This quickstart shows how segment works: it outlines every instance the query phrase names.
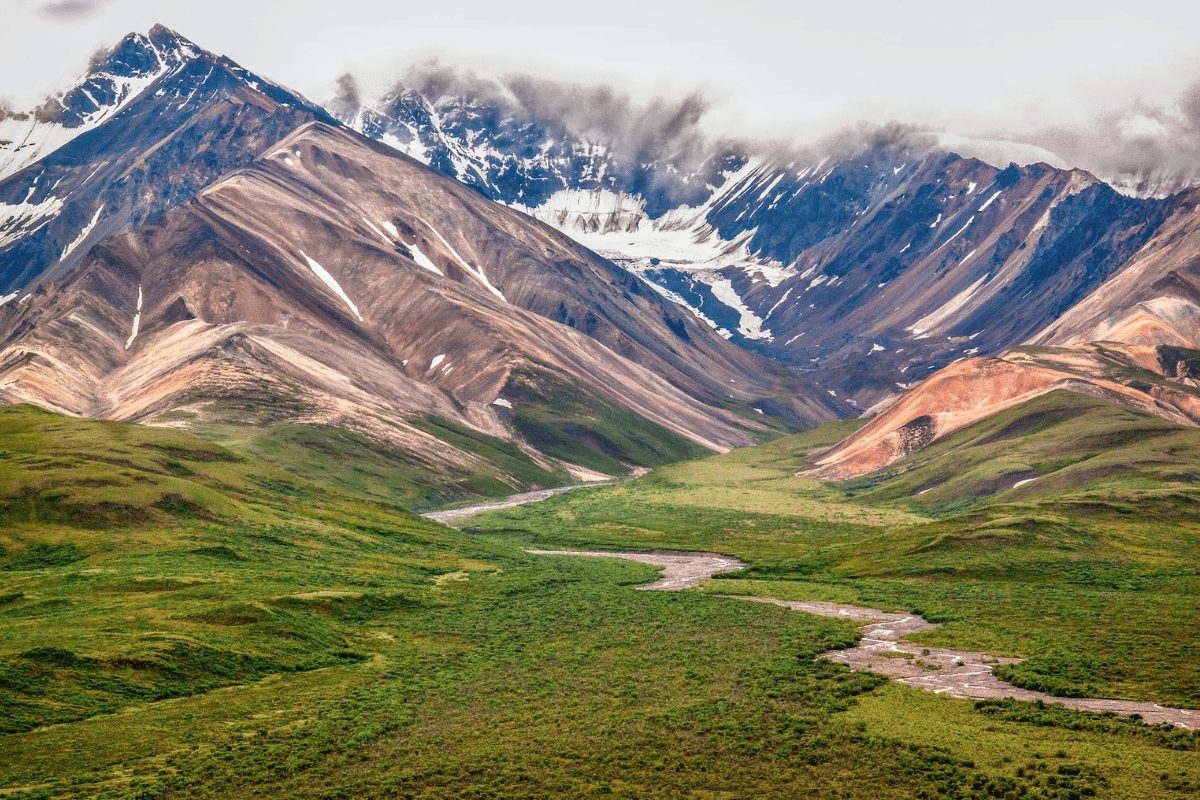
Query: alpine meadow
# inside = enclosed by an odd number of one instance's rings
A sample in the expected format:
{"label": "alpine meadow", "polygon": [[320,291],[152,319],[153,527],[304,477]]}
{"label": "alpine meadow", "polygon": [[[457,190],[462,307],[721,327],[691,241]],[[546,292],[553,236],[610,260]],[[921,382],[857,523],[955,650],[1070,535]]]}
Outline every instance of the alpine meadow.
{"label": "alpine meadow", "polygon": [[[328,55],[345,30],[331,23],[296,76],[326,70],[320,103],[160,24],[107,41],[80,76],[27,107],[0,100],[0,798],[942,798],[1186,798],[1200,796],[1200,110],[1198,83],[1159,103],[1165,89],[1118,108],[1121,83],[1090,126],[1040,121],[988,135],[878,119],[804,142],[716,129],[729,90],[651,98],[579,77],[570,55],[549,46],[577,12],[487,33],[509,53],[560,61],[561,76],[416,59],[432,11],[411,12],[411,31],[384,14],[373,28],[414,65],[381,79],[353,74],[378,56],[362,0],[350,0],[342,26],[364,37],[360,54]],[[5,14],[36,43],[43,30],[103,32],[140,11],[135,1],[38,3]],[[602,28],[618,75],[626,42],[661,11],[653,1],[629,25],[577,27],[580,58]],[[671,38],[637,69],[686,69]],[[247,46],[228,25],[240,57],[279,58],[267,36]],[[473,46],[492,10],[478,9],[453,46]],[[898,75],[923,62],[884,46]],[[983,58],[977,90],[981,110],[994,64]],[[268,25],[262,4],[248,3],[244,25]],[[161,12],[210,30],[193,8]],[[851,62],[871,38],[838,46]],[[316,23],[278,18],[281,32]],[[863,20],[874,31],[895,9]],[[780,33],[804,27],[787,12]]]}

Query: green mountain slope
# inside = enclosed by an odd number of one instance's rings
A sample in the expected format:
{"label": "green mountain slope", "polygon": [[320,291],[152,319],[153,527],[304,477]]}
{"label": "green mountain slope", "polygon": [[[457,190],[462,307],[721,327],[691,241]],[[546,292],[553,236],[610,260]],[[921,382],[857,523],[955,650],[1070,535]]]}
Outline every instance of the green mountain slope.
{"label": "green mountain slope", "polygon": [[398,506],[298,478],[264,462],[243,457],[190,434],[140,426],[64,418],[26,405],[0,408],[0,623],[5,631],[0,651],[0,688],[4,689],[2,729],[8,732],[110,712],[129,703],[186,695],[279,672],[304,671],[367,658],[350,648],[343,619],[437,602],[435,576],[496,568],[472,556],[483,550],[452,530],[431,523]]}

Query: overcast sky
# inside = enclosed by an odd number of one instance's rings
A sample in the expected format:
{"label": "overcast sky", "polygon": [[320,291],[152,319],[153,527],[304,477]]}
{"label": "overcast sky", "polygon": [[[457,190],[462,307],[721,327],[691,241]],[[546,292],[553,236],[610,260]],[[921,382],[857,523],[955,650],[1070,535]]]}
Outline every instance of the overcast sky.
{"label": "overcast sky", "polygon": [[640,98],[682,95],[699,89],[713,104],[707,123],[718,132],[774,137],[813,137],[858,120],[914,122],[974,136],[1086,124],[1106,114],[1130,116],[1130,109],[1171,110],[1182,92],[1200,79],[1200,4],[1169,0],[1129,2],[1057,0],[824,0],[741,0],[608,0],[599,4],[547,0],[465,0],[412,3],[395,0],[0,0],[0,96],[22,109],[81,74],[92,51],[160,22],[198,43],[317,101],[328,100],[339,74],[354,72],[367,93],[383,87],[409,64],[429,58],[486,72],[517,71],[587,83],[609,83]]}

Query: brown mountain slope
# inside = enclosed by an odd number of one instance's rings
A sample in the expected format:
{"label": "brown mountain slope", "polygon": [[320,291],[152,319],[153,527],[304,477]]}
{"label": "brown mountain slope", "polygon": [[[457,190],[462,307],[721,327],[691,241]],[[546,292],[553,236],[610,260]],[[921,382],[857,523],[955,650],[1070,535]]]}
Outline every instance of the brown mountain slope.
{"label": "brown mountain slope", "polygon": [[1200,348],[1200,210],[1200,190],[1191,190],[1176,198],[1172,215],[1130,262],[1119,272],[1029,341],[1033,344],[1063,345],[1091,341],[1113,341],[1136,345],[1169,345],[1188,348]]}
{"label": "brown mountain slope", "polygon": [[940,437],[1017,404],[1059,388],[1117,401],[1181,424],[1200,425],[1200,249],[1200,192],[1190,191],[1175,198],[1169,218],[1120,270],[1030,340],[1030,344],[1004,352],[998,359],[968,359],[953,364],[916,386],[871,422],[824,455],[814,475],[843,479],[872,472],[923,448]]}
{"label": "brown mountain slope", "polygon": [[944,436],[1041,395],[1061,389],[1121,403],[1183,425],[1200,425],[1200,382],[1178,369],[1179,359],[1171,359],[1171,348],[1132,347],[1087,344],[1064,348],[1017,348],[998,359],[978,358],[960,361],[936,373],[862,428],[823,455],[810,475],[831,479],[845,479],[872,473],[924,448]]}
{"label": "brown mountain slope", "polygon": [[432,462],[469,463],[473,456],[433,438],[410,422],[432,415],[508,440],[523,403],[568,387],[580,403],[623,409],[704,447],[721,450],[750,442],[761,418],[751,412],[751,403],[810,422],[835,417],[833,403],[800,398],[772,364],[735,346],[670,307],[636,279],[525,216],[492,203],[395,152],[348,132],[314,122],[282,140],[253,163],[209,186],[192,201],[92,249],[82,267],[60,282],[41,286],[28,301],[0,308],[0,391],[6,399],[28,401],[76,414],[142,421],[196,414],[198,420],[331,423],[387,440]]}

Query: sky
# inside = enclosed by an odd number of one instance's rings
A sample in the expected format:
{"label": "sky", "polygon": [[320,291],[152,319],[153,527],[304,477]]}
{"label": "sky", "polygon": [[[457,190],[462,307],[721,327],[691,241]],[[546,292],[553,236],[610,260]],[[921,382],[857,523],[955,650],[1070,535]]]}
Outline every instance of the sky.
{"label": "sky", "polygon": [[23,110],[83,73],[92,52],[160,22],[202,46],[322,103],[332,97],[337,77],[351,71],[368,95],[380,92],[411,64],[429,59],[485,73],[519,72],[584,84],[607,83],[642,100],[701,92],[712,106],[704,121],[717,134],[810,140],[859,121],[900,121],[977,137],[1022,137],[1066,151],[1088,147],[1092,128],[1115,141],[1157,137],[1164,142],[1179,129],[1200,130],[1200,117],[1186,120],[1179,101],[1200,77],[1200,4],[1166,0],[1127,2],[1059,0],[823,0],[714,2],[710,0],[608,0],[603,3],[570,3],[559,0],[462,0],[416,4],[386,0],[0,0],[0,98]]}

